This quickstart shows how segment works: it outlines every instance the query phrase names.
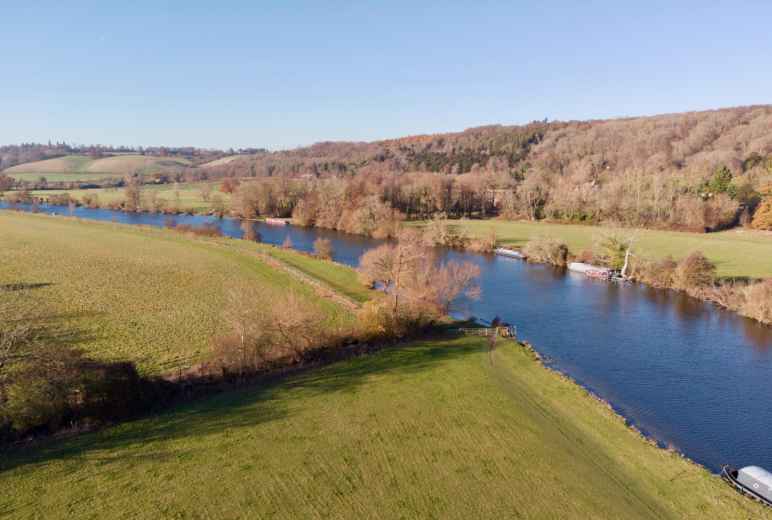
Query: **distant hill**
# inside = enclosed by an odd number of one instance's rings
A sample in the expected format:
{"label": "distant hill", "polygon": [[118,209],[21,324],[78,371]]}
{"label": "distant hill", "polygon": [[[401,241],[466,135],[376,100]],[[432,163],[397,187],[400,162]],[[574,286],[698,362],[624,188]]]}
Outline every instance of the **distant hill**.
{"label": "distant hill", "polygon": [[100,158],[94,158],[82,155],[71,155],[52,159],[20,164],[7,169],[2,173],[18,179],[33,180],[42,176],[53,177],[49,180],[84,180],[105,177],[121,177],[135,173],[148,174],[179,171],[189,167],[191,163],[187,159],[176,157],[171,158],[130,154],[116,155]]}
{"label": "distant hill", "polygon": [[602,120],[534,122],[526,125],[494,125],[467,129],[461,132],[413,136],[370,142],[324,142],[291,150],[231,158],[226,162],[213,162],[209,165],[233,176],[322,176],[345,173],[428,171],[449,174],[461,174],[481,170],[511,173],[538,170],[549,176],[570,176],[575,183],[600,181],[602,177],[636,169],[643,171],[702,177],[719,165],[727,166],[734,174],[741,174],[766,162],[772,155],[772,104],[694,112]]}
{"label": "distant hill", "polygon": [[245,156],[239,155],[231,155],[207,162],[199,165],[200,168],[213,168],[225,165],[240,159]]}

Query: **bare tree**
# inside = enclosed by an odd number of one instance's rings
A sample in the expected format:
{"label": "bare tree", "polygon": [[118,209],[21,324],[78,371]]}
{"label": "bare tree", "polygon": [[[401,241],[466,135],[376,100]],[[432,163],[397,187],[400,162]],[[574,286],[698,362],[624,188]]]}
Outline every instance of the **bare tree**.
{"label": "bare tree", "polygon": [[328,239],[320,237],[315,240],[314,245],[314,250],[316,254],[319,258],[326,259],[332,259],[333,255],[333,249],[332,242]]}

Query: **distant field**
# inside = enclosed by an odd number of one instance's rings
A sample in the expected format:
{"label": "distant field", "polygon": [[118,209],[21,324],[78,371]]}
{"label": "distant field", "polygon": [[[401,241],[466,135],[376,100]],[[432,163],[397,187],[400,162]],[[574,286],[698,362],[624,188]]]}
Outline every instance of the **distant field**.
{"label": "distant field", "polygon": [[233,161],[246,156],[240,155],[232,155],[204,163],[199,166],[202,168],[206,168],[215,167],[227,164]]}
{"label": "distant field", "polygon": [[3,173],[13,178],[18,180],[35,182],[40,180],[43,176],[48,182],[89,182],[112,178],[123,178],[124,174],[108,173],[78,173],[74,172],[70,173],[36,173],[32,172],[16,173],[12,173],[5,171]]}
{"label": "distant field", "polygon": [[[57,317],[58,327],[78,332],[80,346],[103,358],[135,360],[145,372],[156,372],[188,366],[203,359],[209,353],[211,336],[219,330],[227,291],[237,283],[259,288],[269,306],[276,295],[292,289],[325,309],[333,322],[353,320],[351,313],[318,296],[311,287],[261,262],[255,255],[264,246],[227,239],[194,239],[169,230],[136,227],[4,211],[0,212],[0,284],[43,284],[38,288],[27,289],[28,296]],[[333,278],[352,277],[350,269],[334,264],[325,264],[324,268]],[[285,252],[286,258],[292,258],[293,253]],[[302,258],[299,262],[308,262],[312,259]]]}
{"label": "distant field", "polygon": [[107,177],[120,177],[135,173],[147,174],[178,169],[189,166],[190,162],[185,159],[137,155],[119,155],[95,159],[85,156],[69,156],[21,164],[4,170],[5,174],[18,179],[29,180],[37,180],[41,175],[52,181],[81,181],[94,180]]}
{"label": "distant field", "polygon": [[716,477],[672,453],[655,448],[627,429],[619,418],[576,386],[541,367],[523,348],[504,341],[490,359],[482,338],[461,338],[416,342],[255,388],[213,397],[166,413],[11,456],[0,462],[1,514],[7,518],[349,518],[456,519],[491,518],[576,519],[772,519],[771,511],[741,496]]}
{"label": "distant field", "polygon": [[572,225],[537,222],[493,220],[450,220],[449,224],[460,227],[473,237],[487,237],[492,227],[496,232],[498,243],[504,246],[520,247],[533,237],[544,236],[556,237],[564,241],[574,254],[591,248],[597,237],[602,237],[604,233],[617,232],[624,236],[633,235],[637,236],[635,248],[640,255],[658,259],[671,254],[677,260],[696,250],[700,250],[716,264],[719,276],[730,277],[772,277],[772,233],[744,230],[733,230],[716,233],[703,234],[648,230],[612,229],[596,226]]}
{"label": "distant field", "polygon": [[[179,208],[183,211],[200,212],[212,209],[211,200],[205,202],[202,192],[207,185],[213,195],[217,194],[227,206],[230,201],[230,194],[219,192],[219,183],[205,183],[179,183],[156,185],[144,185],[142,189],[143,196],[147,197],[150,193],[155,192],[159,198],[165,200],[172,205],[179,203]],[[102,188],[100,189],[78,190],[45,190],[33,191],[32,194],[39,197],[45,198],[55,194],[67,193],[76,200],[82,201],[84,195],[97,195],[101,204],[108,204],[112,202],[125,200],[125,188]]]}

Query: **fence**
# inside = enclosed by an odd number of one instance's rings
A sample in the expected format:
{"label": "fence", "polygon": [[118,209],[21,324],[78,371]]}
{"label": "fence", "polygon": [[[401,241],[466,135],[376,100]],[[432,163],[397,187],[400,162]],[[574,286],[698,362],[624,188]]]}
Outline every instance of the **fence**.
{"label": "fence", "polygon": [[517,337],[517,331],[515,326],[500,326],[498,327],[462,328],[458,329],[462,334],[469,335],[489,336],[496,335],[500,337],[504,337],[516,339]]}

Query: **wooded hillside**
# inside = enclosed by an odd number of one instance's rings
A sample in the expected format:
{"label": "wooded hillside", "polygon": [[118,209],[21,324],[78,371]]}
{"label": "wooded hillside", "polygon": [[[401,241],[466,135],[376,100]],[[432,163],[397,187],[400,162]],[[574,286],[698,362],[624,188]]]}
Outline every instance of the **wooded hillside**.
{"label": "wooded hillside", "polygon": [[356,192],[376,196],[410,217],[443,213],[453,216],[488,216],[496,213],[508,217],[592,222],[609,221],[630,225],[698,230],[715,230],[750,221],[772,182],[772,106],[756,106],[646,117],[578,122],[536,122],[521,126],[486,126],[455,133],[418,136],[367,143],[328,142],[294,150],[241,157],[211,170],[214,175],[238,177],[288,177],[312,180],[306,190],[319,191],[327,178],[340,177],[357,182]]}

